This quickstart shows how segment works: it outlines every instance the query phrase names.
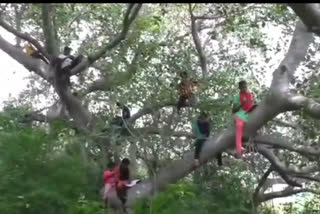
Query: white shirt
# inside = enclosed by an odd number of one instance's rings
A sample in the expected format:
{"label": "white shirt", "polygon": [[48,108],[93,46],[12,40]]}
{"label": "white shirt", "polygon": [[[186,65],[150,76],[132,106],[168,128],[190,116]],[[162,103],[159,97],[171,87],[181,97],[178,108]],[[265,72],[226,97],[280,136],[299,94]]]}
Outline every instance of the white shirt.
{"label": "white shirt", "polygon": [[73,60],[68,57],[68,56],[61,54],[60,53],[59,58],[63,60],[61,67],[61,69],[62,69],[70,65],[71,65],[72,61]]}

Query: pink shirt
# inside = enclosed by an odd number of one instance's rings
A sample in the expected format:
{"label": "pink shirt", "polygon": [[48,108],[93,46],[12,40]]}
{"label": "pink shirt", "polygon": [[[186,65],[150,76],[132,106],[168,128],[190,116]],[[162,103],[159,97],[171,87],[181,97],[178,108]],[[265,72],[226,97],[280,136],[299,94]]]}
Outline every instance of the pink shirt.
{"label": "pink shirt", "polygon": [[114,171],[112,171],[106,170],[104,173],[104,180],[106,184],[115,184],[115,175]]}

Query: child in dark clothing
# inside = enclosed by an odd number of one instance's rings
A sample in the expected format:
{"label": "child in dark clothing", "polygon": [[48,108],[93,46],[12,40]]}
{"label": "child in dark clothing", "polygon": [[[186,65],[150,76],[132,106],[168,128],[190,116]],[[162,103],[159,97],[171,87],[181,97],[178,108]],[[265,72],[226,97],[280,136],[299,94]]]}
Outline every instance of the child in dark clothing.
{"label": "child in dark clothing", "polygon": [[[201,113],[197,120],[192,121],[192,127],[197,139],[196,138],[195,147],[195,153],[194,157],[195,161],[195,166],[198,167],[199,167],[200,163],[199,162],[200,153],[203,145],[205,141],[209,138],[211,126],[210,128],[210,120],[209,115],[203,112],[201,112]],[[221,166],[222,164],[222,155],[220,152],[217,156],[218,161],[218,165]]]}

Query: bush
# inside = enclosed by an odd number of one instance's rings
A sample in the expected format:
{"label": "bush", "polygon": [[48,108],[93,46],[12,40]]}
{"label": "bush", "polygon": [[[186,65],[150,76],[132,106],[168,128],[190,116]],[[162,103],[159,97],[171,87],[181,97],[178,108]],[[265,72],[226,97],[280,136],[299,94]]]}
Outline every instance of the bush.
{"label": "bush", "polygon": [[2,117],[0,125],[1,129],[0,134],[0,172],[1,176],[0,183],[0,214],[35,214],[39,213],[54,214],[65,214],[86,213],[98,213],[102,210],[102,203],[99,201],[95,201],[98,197],[96,192],[93,192],[92,184],[88,179],[88,169],[84,166],[83,161],[79,153],[67,154],[64,152],[65,145],[57,140],[56,137],[47,134],[44,130],[24,127],[7,117]]}

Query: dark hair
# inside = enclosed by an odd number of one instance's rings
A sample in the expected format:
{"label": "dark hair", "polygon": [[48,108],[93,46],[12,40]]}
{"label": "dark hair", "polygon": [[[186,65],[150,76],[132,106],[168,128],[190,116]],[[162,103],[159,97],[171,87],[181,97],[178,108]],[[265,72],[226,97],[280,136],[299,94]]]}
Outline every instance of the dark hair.
{"label": "dark hair", "polygon": [[203,111],[202,111],[199,116],[199,119],[203,119],[208,117],[209,116],[208,113],[207,113]]}
{"label": "dark hair", "polygon": [[112,161],[111,161],[107,164],[107,168],[110,169],[111,169],[115,167],[115,163]]}
{"label": "dark hair", "polygon": [[120,102],[116,102],[116,104],[119,108],[121,106]]}
{"label": "dark hair", "polygon": [[239,88],[242,88],[243,86],[247,84],[247,83],[245,80],[241,80],[238,84]]}
{"label": "dark hair", "polygon": [[64,55],[66,53],[70,53],[72,49],[70,47],[66,46],[65,48],[64,46]]}
{"label": "dark hair", "polygon": [[121,162],[121,164],[128,165],[130,164],[130,160],[128,158],[124,158]]}
{"label": "dark hair", "polygon": [[187,77],[188,75],[186,71],[182,71],[184,72],[180,72],[180,77]]}

